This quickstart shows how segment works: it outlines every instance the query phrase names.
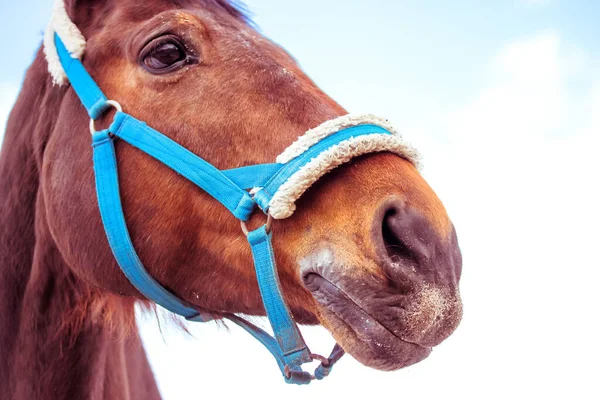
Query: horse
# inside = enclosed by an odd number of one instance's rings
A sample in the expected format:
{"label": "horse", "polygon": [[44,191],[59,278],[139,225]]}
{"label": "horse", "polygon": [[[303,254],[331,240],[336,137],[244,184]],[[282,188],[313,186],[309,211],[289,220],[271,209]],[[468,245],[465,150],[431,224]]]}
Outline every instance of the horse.
{"label": "horse", "polygon": [[[8,120],[0,157],[0,312],[4,322],[0,331],[0,391],[6,399],[121,398],[159,399],[160,396],[135,323],[135,304],[151,307],[150,302],[122,272],[106,237],[96,195],[87,115],[75,92],[40,47],[27,73],[20,93]],[[459,291],[462,262],[455,229],[440,199],[421,176],[414,159],[387,151],[371,151],[336,165],[300,192],[281,217],[269,222],[281,291],[295,323],[324,325],[343,349],[367,367],[392,371],[419,362],[456,329],[463,315]],[[225,0],[59,1],[54,6],[85,40],[82,63],[99,87],[126,110],[220,170],[270,162],[308,130],[347,116],[347,111],[318,88],[285,50],[260,34],[240,7]],[[171,294],[212,315],[266,315],[252,261],[252,252],[236,217],[211,196],[173,170],[119,139],[115,141],[122,206],[133,244],[149,275]],[[98,129],[108,125],[114,113],[106,112],[93,121]],[[244,224],[253,229],[265,218],[255,211]]]}

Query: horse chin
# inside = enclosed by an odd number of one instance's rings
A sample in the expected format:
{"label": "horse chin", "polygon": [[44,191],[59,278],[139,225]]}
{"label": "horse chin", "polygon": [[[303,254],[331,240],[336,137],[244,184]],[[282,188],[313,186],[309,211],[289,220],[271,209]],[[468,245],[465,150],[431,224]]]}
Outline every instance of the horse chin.
{"label": "horse chin", "polygon": [[[393,334],[367,314],[359,311],[352,316],[353,322],[349,323],[348,318],[343,319],[334,313],[325,313],[324,317],[327,321],[323,324],[329,329],[336,340],[344,350],[365,366],[384,371],[392,371],[409,366],[425,359],[431,352],[433,348],[409,342],[399,338]],[[364,324],[356,323],[360,320],[368,321]]]}
{"label": "horse chin", "polygon": [[344,350],[364,365],[380,370],[390,371],[409,366],[425,359],[432,352],[432,346],[417,343],[400,336],[382,324],[377,317],[366,311],[365,305],[360,305],[335,284],[316,273],[310,273],[307,278],[305,274],[305,284],[320,305],[320,316],[321,322],[331,333]]}

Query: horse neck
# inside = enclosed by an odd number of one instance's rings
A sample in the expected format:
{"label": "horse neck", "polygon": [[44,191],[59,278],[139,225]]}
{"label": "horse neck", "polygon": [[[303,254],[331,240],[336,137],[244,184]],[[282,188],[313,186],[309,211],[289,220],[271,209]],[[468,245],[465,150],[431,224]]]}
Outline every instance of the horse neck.
{"label": "horse neck", "polygon": [[[114,326],[109,326],[104,318],[106,299],[73,275],[65,263],[50,234],[45,217],[44,198],[39,188],[44,145],[52,131],[64,89],[53,87],[46,71],[46,64],[40,51],[26,75],[22,90],[9,119],[0,156],[0,262],[0,313],[3,322],[0,327],[0,394],[7,399],[122,398],[138,397],[151,399],[160,397],[136,328],[126,335],[118,335]],[[132,301],[116,298],[110,301],[112,320],[122,324],[126,315],[132,315]]]}

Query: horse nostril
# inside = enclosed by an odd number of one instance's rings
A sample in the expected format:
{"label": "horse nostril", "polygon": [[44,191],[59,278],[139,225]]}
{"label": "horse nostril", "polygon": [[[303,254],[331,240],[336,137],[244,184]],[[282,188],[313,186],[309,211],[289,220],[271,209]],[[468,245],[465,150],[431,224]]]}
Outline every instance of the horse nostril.
{"label": "horse nostril", "polygon": [[310,290],[318,290],[321,285],[323,278],[318,274],[314,272],[308,272],[302,276],[303,281],[306,287]]}
{"label": "horse nostril", "polygon": [[407,261],[414,262],[414,257],[412,252],[402,240],[402,225],[401,216],[396,208],[391,208],[384,213],[381,229],[383,243],[381,245],[385,248],[385,253],[389,259],[393,262]]}
{"label": "horse nostril", "polygon": [[430,224],[422,214],[398,200],[393,200],[384,204],[377,214],[373,227],[374,233],[373,237],[378,254],[383,263],[383,267],[389,277],[396,281],[406,280],[411,274],[428,267],[432,252],[435,248],[436,239]]}

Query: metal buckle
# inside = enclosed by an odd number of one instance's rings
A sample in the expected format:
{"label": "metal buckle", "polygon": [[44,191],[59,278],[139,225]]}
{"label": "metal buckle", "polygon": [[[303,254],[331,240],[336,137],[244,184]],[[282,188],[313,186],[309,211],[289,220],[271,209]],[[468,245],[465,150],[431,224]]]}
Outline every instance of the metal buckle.
{"label": "metal buckle", "polygon": [[[266,226],[266,232],[270,234],[273,217],[269,214],[267,214],[267,219],[265,224]],[[242,220],[240,220],[241,229],[245,236],[248,236],[249,231],[246,222]]]}
{"label": "metal buckle", "polygon": [[[328,367],[330,364],[330,360],[327,358],[318,354],[312,353],[310,353],[310,358],[314,361],[316,360],[321,362],[319,366]],[[286,364],[284,368],[284,374],[287,379],[291,379],[292,377],[292,371],[290,367]],[[315,380],[316,378],[314,374],[315,373],[308,373],[310,376],[310,380]],[[317,369],[319,368],[318,366]]]}
{"label": "metal buckle", "polygon": [[[113,100],[107,100],[105,104],[113,108],[118,112],[122,112],[122,108],[120,104],[117,101]],[[90,118],[89,128],[92,135],[96,133],[97,132],[95,128],[95,120],[92,118]],[[108,109],[107,107],[104,112],[103,115]]]}

